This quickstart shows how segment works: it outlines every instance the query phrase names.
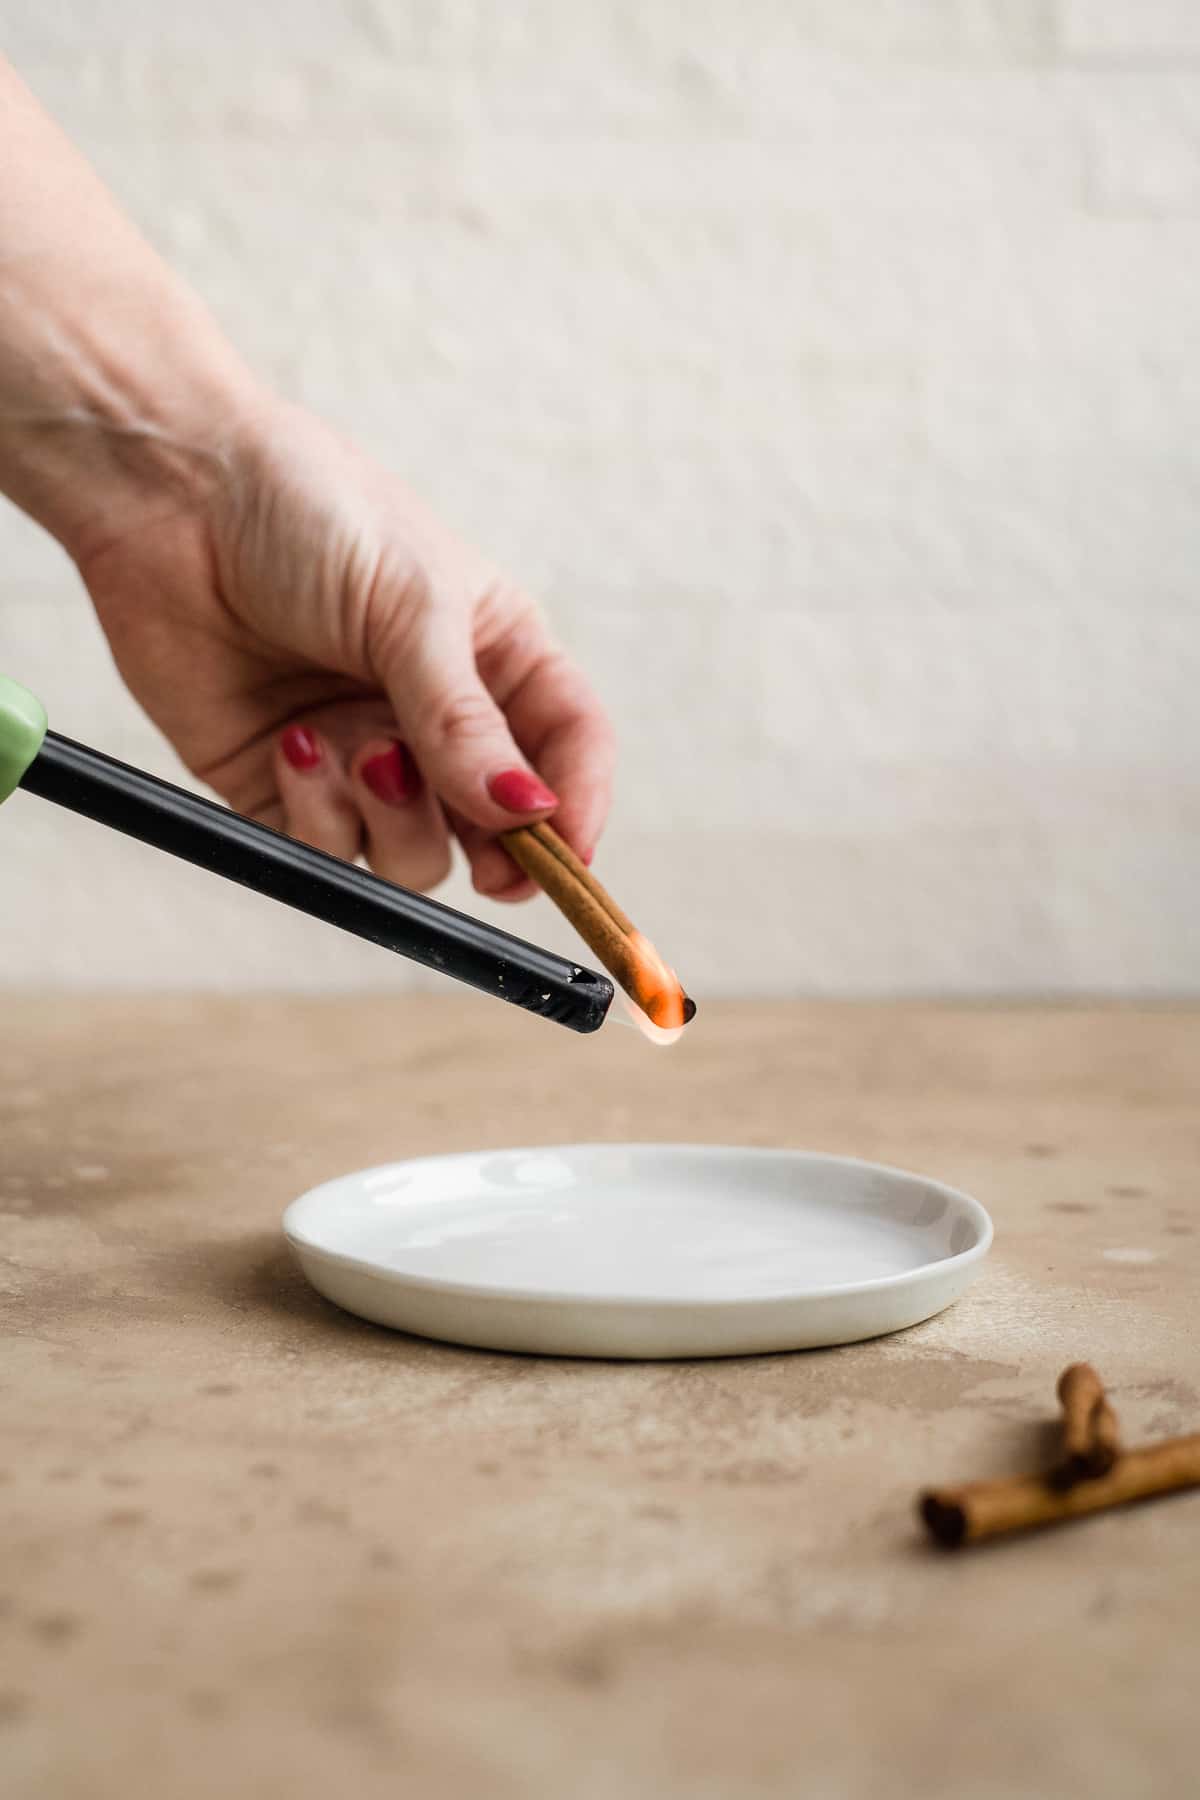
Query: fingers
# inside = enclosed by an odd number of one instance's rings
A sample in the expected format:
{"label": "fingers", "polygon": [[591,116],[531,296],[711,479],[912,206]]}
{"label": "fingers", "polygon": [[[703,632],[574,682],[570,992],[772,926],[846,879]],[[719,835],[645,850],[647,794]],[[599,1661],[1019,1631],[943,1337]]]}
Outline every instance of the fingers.
{"label": "fingers", "polygon": [[329,742],[310,726],[295,722],[282,732],[275,747],[275,774],[283,812],[282,828],[295,837],[343,860],[352,861],[359,855],[362,835],[362,819],[347,784],[342,764]]}
{"label": "fingers", "polygon": [[553,649],[534,659],[505,700],[505,711],[516,740],[528,748],[542,776],[561,797],[552,821],[555,828],[584,859],[589,859],[598,841],[610,808],[615,764],[615,740],[610,721],[583,675],[565,655]]}
{"label": "fingers", "polygon": [[[363,847],[374,870],[404,885],[429,888],[443,879],[451,864],[447,815],[471,863],[476,890],[500,900],[523,899],[537,891],[496,840],[505,831],[549,817],[581,856],[589,859],[609,808],[614,757],[612,732],[603,710],[580,672],[553,643],[533,606],[511,590],[493,589],[472,609],[408,593],[391,608],[381,595],[374,610],[370,659],[387,695],[334,703],[315,719],[297,722],[309,736],[288,736],[290,759],[281,747],[280,789],[290,830],[343,856]],[[313,759],[313,745],[332,747],[330,772]]]}
{"label": "fingers", "polygon": [[[603,716],[567,715],[559,720],[544,739],[536,757],[539,767],[554,775],[553,789],[560,797],[550,822],[585,861],[590,863],[610,805],[614,755],[611,733]],[[456,832],[470,861],[475,888],[493,899],[525,899],[536,890],[493,836],[468,820],[455,819]]]}
{"label": "fingers", "polygon": [[602,708],[579,671],[552,642],[536,609],[523,596],[498,588],[490,591],[471,613],[433,601],[396,609],[376,658],[387,690],[423,773],[448,810],[470,862],[476,890],[495,898],[521,899],[536,891],[495,840],[499,832],[549,816],[581,855],[591,855],[610,803],[614,755],[612,732]]}
{"label": "fingers", "polygon": [[376,657],[382,678],[422,774],[447,807],[469,824],[490,835],[553,813],[558,806],[558,795],[542,781],[518,746],[501,709],[483,682],[477,667],[470,618],[459,609],[428,602],[393,615],[404,624],[386,633]]}
{"label": "fingers", "polygon": [[281,733],[275,749],[275,769],[282,812],[282,829],[319,849],[352,862],[362,853],[373,870],[385,878],[411,888],[428,889],[443,881],[450,868],[449,835],[445,817],[406,747],[394,737],[380,734],[379,724],[388,717],[385,707],[327,709],[316,723],[294,722]]}
{"label": "fingers", "polygon": [[[610,808],[615,758],[615,738],[607,716],[580,670],[550,642],[539,618],[499,642],[484,659],[485,680],[501,700],[513,735],[560,798],[551,823],[585,861],[590,861]],[[498,843],[469,826],[459,832],[471,863],[476,890],[503,901],[526,899],[536,889]]]}
{"label": "fingers", "polygon": [[366,835],[366,856],[372,870],[389,880],[411,888],[425,889],[437,886],[449,872],[451,864],[450,841],[445,816],[406,745],[393,738],[375,738],[362,745],[351,762],[351,783]]}

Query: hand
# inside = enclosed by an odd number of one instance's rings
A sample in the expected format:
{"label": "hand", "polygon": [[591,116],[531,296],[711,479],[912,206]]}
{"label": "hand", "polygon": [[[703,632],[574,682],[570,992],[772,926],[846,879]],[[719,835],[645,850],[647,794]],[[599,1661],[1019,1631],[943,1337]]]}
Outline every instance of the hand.
{"label": "hand", "polygon": [[589,859],[608,810],[613,759],[612,730],[583,677],[555,644],[532,602],[455,539],[402,484],[303,413],[268,403],[254,414],[215,478],[196,493],[148,504],[114,536],[75,546],[76,557],[125,682],[192,771],[239,810],[347,860],[363,854],[378,873],[410,887],[432,887],[448,873],[451,831],[467,853],[478,892],[511,901],[535,891],[495,840],[500,831],[547,815],[581,855]]}

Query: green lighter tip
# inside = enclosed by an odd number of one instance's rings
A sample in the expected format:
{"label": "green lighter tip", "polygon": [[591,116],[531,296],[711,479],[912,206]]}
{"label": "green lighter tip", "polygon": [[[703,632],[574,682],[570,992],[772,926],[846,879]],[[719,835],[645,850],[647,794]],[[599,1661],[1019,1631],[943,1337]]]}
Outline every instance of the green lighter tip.
{"label": "green lighter tip", "polygon": [[10,796],[39,752],[48,726],[45,709],[32,693],[11,679],[0,675],[0,804]]}

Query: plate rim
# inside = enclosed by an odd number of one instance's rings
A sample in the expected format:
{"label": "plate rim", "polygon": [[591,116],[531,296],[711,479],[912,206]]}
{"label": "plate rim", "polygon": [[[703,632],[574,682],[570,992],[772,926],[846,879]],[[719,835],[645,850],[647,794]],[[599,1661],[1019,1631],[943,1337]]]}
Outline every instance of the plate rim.
{"label": "plate rim", "polygon": [[[562,1305],[590,1309],[612,1308],[699,1309],[714,1311],[796,1305],[901,1289],[963,1271],[984,1258],[992,1247],[996,1230],[990,1215],[979,1199],[932,1176],[848,1155],[775,1146],[741,1146],[690,1141],[624,1140],[609,1142],[590,1140],[553,1144],[502,1146],[464,1151],[437,1152],[376,1164],[329,1178],[292,1199],[282,1215],[282,1229],[290,1246],[389,1284],[470,1300],[547,1306]],[[389,1169],[502,1155],[517,1157],[556,1151],[584,1152],[622,1150],[718,1154],[754,1160],[767,1159],[839,1165],[927,1186],[961,1206],[980,1232],[975,1242],[963,1250],[901,1272],[855,1281],[794,1289],[782,1294],[701,1298],[672,1295],[579,1294],[555,1290],[489,1286],[481,1283],[451,1282],[436,1277],[383,1268],[378,1264],[316,1242],[296,1228],[294,1213],[329,1189]]]}

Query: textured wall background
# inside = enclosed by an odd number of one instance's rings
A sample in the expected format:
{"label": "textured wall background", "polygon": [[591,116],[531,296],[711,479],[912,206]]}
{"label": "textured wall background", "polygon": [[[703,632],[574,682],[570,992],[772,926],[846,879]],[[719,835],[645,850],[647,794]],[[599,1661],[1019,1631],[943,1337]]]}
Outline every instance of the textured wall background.
{"label": "textured wall background", "polygon": [[[156,242],[204,293],[242,349],[280,385],[359,435],[542,596],[616,712],[626,753],[619,806],[598,867],[699,993],[773,990],[1167,990],[1200,987],[1200,608],[1200,8],[1190,0],[404,0],[42,0],[0,0],[4,46]],[[387,958],[17,796],[0,824],[0,981],[380,985],[412,978]],[[118,686],[69,566],[25,520],[0,517],[0,666],[41,691],[61,728],[168,772],[173,763]],[[503,919],[528,935],[567,942],[542,903]]]}

